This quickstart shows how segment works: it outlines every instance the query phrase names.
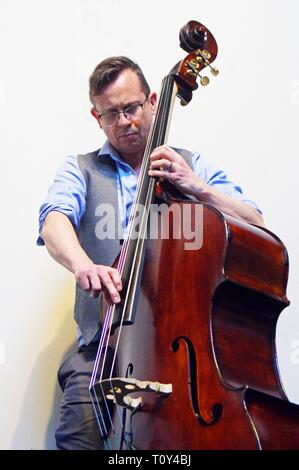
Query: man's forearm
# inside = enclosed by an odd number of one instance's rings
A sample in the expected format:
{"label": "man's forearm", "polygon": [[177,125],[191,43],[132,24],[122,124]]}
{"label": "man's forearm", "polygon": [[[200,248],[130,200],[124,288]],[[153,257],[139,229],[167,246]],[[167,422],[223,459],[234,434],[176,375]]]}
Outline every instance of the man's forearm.
{"label": "man's forearm", "polygon": [[93,263],[81,247],[74,229],[68,217],[61,213],[56,211],[52,211],[47,216],[44,223],[41,235],[51,256],[60,264],[73,273],[75,273],[79,265]]}
{"label": "man's forearm", "polygon": [[63,214],[59,212],[53,211],[47,215],[41,234],[42,237],[50,254],[57,262],[65,267],[75,275],[76,282],[93,297],[97,297],[104,288],[105,288],[114,304],[120,302],[119,290],[123,289],[119,272],[115,269],[108,266],[98,265],[94,264],[81,247],[74,229],[69,219]]}
{"label": "man's forearm", "polygon": [[264,222],[262,217],[255,208],[249,205],[230,196],[228,196],[216,190],[209,185],[205,185],[204,189],[201,189],[196,196],[200,201],[205,202],[212,205],[221,211],[227,214],[247,222],[261,226],[264,226]]}

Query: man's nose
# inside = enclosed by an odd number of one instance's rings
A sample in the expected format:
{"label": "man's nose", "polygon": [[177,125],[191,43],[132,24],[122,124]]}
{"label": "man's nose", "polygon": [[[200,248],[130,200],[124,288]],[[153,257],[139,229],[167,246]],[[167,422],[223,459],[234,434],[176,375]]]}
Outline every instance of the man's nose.
{"label": "man's nose", "polygon": [[131,122],[131,120],[127,118],[123,112],[121,112],[120,114],[119,112],[119,117],[117,125],[119,126],[126,125]]}

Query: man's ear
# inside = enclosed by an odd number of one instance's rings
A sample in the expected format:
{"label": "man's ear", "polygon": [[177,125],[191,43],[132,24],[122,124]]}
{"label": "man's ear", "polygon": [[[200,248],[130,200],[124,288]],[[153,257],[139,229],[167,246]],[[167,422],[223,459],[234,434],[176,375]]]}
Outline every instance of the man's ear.
{"label": "man's ear", "polygon": [[92,107],[90,111],[92,115],[97,121],[100,127],[101,128],[102,128],[99,117],[99,114],[97,110],[93,107]]}
{"label": "man's ear", "polygon": [[157,112],[156,111],[157,105],[157,93],[153,92],[149,95],[149,102],[152,108],[153,113]]}

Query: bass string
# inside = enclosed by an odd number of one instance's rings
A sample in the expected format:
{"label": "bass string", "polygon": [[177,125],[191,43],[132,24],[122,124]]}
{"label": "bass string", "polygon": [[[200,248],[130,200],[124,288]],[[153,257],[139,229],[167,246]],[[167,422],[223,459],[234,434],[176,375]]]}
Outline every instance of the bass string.
{"label": "bass string", "polygon": [[[111,310],[114,309],[114,303],[110,302],[106,313],[103,327],[98,350],[94,367],[91,380],[91,386],[95,383],[96,378],[100,361],[100,357],[103,350],[104,345],[104,341],[107,335],[111,318]],[[121,277],[122,277],[124,270],[125,261],[127,257],[130,245],[131,234],[132,230],[129,229],[127,238],[125,239],[121,249],[120,256],[117,268],[120,273]],[[135,201],[140,198],[140,189],[133,203],[129,220],[134,220],[134,216],[131,212],[136,212],[136,207],[137,205]],[[143,184],[144,178],[144,169],[146,165],[145,161],[143,161],[142,168],[141,173],[140,171],[141,178],[138,184],[138,189]],[[150,137],[152,139],[152,132]],[[114,311],[112,315],[114,317]],[[102,378],[102,372],[101,375]]]}
{"label": "bass string", "polygon": [[[144,239],[140,234],[142,234],[147,224],[148,212],[148,208],[152,201],[154,192],[155,182],[154,178],[148,176],[148,171],[150,156],[154,147],[161,144],[164,137],[163,130],[166,126],[170,107],[173,88],[173,81],[172,77],[166,77],[163,84],[157,112],[158,120],[155,120],[155,124],[148,140],[144,158],[143,161],[140,181],[138,185],[139,189],[138,194],[133,203],[134,213],[130,223],[129,235],[125,249],[121,251],[120,261],[118,267],[121,274],[123,274],[126,266],[130,265],[130,272],[134,271],[137,256],[138,248],[143,243]],[[132,244],[132,235],[133,227],[137,211],[141,204],[145,209],[142,214],[139,230],[139,236],[134,242],[135,247],[133,260],[128,255],[130,247],[130,241]],[[123,308],[118,334],[117,341],[114,352],[114,356],[110,371],[110,379],[114,369],[118,347],[125,315],[125,308]],[[142,190],[145,186],[147,189],[145,199],[142,198]],[[158,138],[155,139],[156,129],[158,129]],[[127,289],[126,298],[128,295],[129,289]]]}
{"label": "bass string", "polygon": [[[155,126],[150,133],[145,152],[145,158],[143,159],[142,166],[140,173],[140,177],[138,183],[138,192],[135,198],[132,206],[131,213],[129,219],[131,221],[130,224],[127,237],[125,240],[121,250],[118,265],[118,270],[122,278],[123,275],[126,261],[130,247],[130,241],[132,244],[132,238],[133,224],[136,217],[137,208],[140,203],[141,197],[141,189],[145,184],[145,178],[149,178],[147,171],[149,164],[149,158],[153,145]],[[103,327],[101,340],[99,345],[100,353],[103,349],[103,343],[102,339],[107,336],[107,327],[110,322],[105,320]],[[161,104],[161,100],[159,100],[158,112],[157,114],[163,114],[163,108],[164,108]],[[162,91],[160,96],[163,96],[165,92],[165,83],[163,83]],[[111,308],[115,305],[111,302],[107,311],[111,312]],[[95,365],[97,369],[99,362],[99,357],[97,357]],[[93,372],[93,380],[97,372],[97,370]],[[162,113],[159,109],[162,108]]]}
{"label": "bass string", "polygon": [[[105,340],[106,337],[106,344],[104,356],[102,364],[101,379],[102,379],[108,346],[115,308],[111,304],[106,315],[104,324],[103,331],[95,364],[94,371],[91,382],[91,384],[94,384],[96,379],[98,369],[104,346]],[[139,189],[144,184],[144,180],[147,175],[150,154],[153,147],[153,143],[155,132],[152,132],[148,141],[148,147],[146,150],[145,157],[143,161],[143,167],[141,173],[141,183],[139,183]],[[128,253],[130,236],[126,241],[126,243],[121,252],[120,260],[118,269],[123,273],[124,264]],[[147,206],[152,199],[151,194],[153,190],[153,185],[150,185],[147,193]],[[113,424],[104,393],[102,394],[109,419],[112,426]],[[161,119],[164,124],[165,120],[166,110],[167,106],[161,106],[163,112],[157,113],[162,116]],[[115,347],[114,359],[111,367],[110,376],[111,379],[114,367],[117,350],[119,348]],[[97,407],[100,413],[101,421],[104,424],[103,414],[101,410],[101,406],[97,402]],[[124,319],[122,317],[119,330],[119,338],[120,336]],[[169,81],[166,81],[166,86],[169,96],[169,90],[170,86]],[[135,199],[140,199],[141,190]],[[160,132],[158,139],[160,142],[162,137]],[[137,206],[138,202],[133,205]],[[160,125],[158,129],[162,129]],[[153,182],[152,177],[150,182]],[[121,419],[120,415],[118,419]],[[111,387],[112,391],[113,387]]]}
{"label": "bass string", "polygon": [[[111,331],[112,320],[113,318],[113,314],[111,315],[112,310],[110,305],[109,312],[106,316],[103,328],[103,333],[99,347],[99,353],[96,360],[93,377],[91,382],[94,383],[96,378],[98,368],[103,349],[104,342],[104,338],[106,338],[106,342],[105,355],[102,363],[103,365],[101,373],[101,380],[103,375],[104,365],[106,361],[106,356],[108,348],[109,336],[107,329],[108,325],[110,324],[109,330]],[[104,426],[104,431],[107,435],[107,430],[100,405],[97,399],[97,408],[99,411],[100,417],[100,421],[97,413],[98,422],[103,436],[102,426]],[[128,252],[128,248],[129,244],[127,242],[122,252],[122,256],[119,265],[120,270],[123,271],[124,260]],[[104,395],[102,386],[101,386],[105,407],[112,427],[113,429],[113,422],[109,410],[106,399]],[[143,160],[144,164],[142,174],[144,180],[144,167],[147,171],[148,163],[147,165],[148,158]],[[154,137],[152,133],[151,137],[151,141],[149,141],[149,147],[152,147],[152,141]],[[114,367],[114,360],[111,369],[110,378],[111,378]],[[149,204],[152,198],[148,194],[147,201]],[[119,333],[120,334],[123,321],[122,317]],[[162,115],[162,120],[164,120],[165,112]],[[162,110],[164,110],[166,106],[162,106]],[[147,192],[150,192],[151,194],[152,188],[148,188],[151,190]],[[118,348],[116,346],[115,350],[116,352]],[[122,416],[119,416],[120,421]],[[145,155],[148,156],[149,152]],[[110,388],[113,390],[113,387]]]}
{"label": "bass string", "polygon": [[[108,430],[105,421],[104,416],[104,412],[99,402],[98,396],[94,388],[95,383],[97,378],[97,373],[99,366],[100,359],[102,356],[103,364],[106,360],[107,348],[106,346],[104,356],[102,354],[105,341],[105,337],[102,333],[100,340],[95,363],[92,376],[90,383],[89,390],[91,397],[94,410],[98,424],[103,440],[105,447],[112,449],[113,447],[111,443],[110,436],[107,442]],[[103,399],[104,410],[106,410],[106,414],[109,420],[112,431],[114,430],[113,422],[108,405],[107,400],[101,383],[103,372],[103,368],[99,379],[99,383],[101,390],[101,395]],[[112,305],[110,305],[108,309],[107,313],[105,317],[103,329],[107,331],[107,326],[109,323],[112,316]]]}
{"label": "bass string", "polygon": [[[162,144],[165,132],[169,110],[169,104],[173,89],[173,81],[166,77],[162,84],[161,97],[159,101],[157,113],[158,118],[154,119],[147,143],[139,177],[138,186],[138,191],[133,203],[131,213],[129,219],[129,226],[128,235],[124,242],[121,251],[118,265],[118,269],[122,278],[124,273],[132,241],[132,235],[133,227],[136,216],[138,205],[143,202],[147,209],[152,200],[154,192],[155,182],[154,178],[149,177],[148,172],[150,156],[155,147]],[[97,394],[93,388],[97,379],[100,361],[102,356],[102,366],[100,376],[100,381],[102,380],[106,361],[109,342],[115,311],[115,304],[110,302],[105,318],[94,367],[90,383],[90,392],[98,423],[103,438],[108,434],[101,406],[98,399]],[[124,314],[125,308],[123,312],[119,326],[117,344],[114,351],[114,355],[110,371],[110,379],[112,378],[118,347],[120,337],[124,320]],[[100,385],[102,392],[103,401],[113,434],[114,428],[113,421],[103,389],[102,385]],[[122,420],[118,406],[116,406],[119,421],[122,428],[123,426]],[[141,225],[147,223],[147,218],[144,211]],[[142,195],[145,185],[147,188],[145,200],[143,200]],[[140,244],[140,237],[138,237],[136,245]],[[110,436],[107,442],[111,445]],[[114,395],[113,387],[111,382],[111,389]],[[117,402],[115,396],[115,404]],[[107,439],[104,439],[105,444]]]}

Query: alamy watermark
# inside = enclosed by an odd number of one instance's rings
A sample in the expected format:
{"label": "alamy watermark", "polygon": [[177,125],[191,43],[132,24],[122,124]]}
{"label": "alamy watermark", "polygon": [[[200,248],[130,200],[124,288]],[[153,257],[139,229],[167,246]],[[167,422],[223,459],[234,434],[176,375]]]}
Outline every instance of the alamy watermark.
{"label": "alamy watermark", "polygon": [[100,218],[95,227],[96,237],[101,240],[106,239],[123,239],[128,237],[133,240],[140,238],[145,239],[184,239],[184,250],[198,250],[202,247],[203,241],[203,206],[200,204],[190,204],[186,203],[182,204],[175,203],[169,206],[165,203],[160,204],[150,204],[148,208],[140,204],[136,205],[129,224],[130,230],[124,230],[113,206],[109,204],[99,204],[95,211],[95,216]]}

